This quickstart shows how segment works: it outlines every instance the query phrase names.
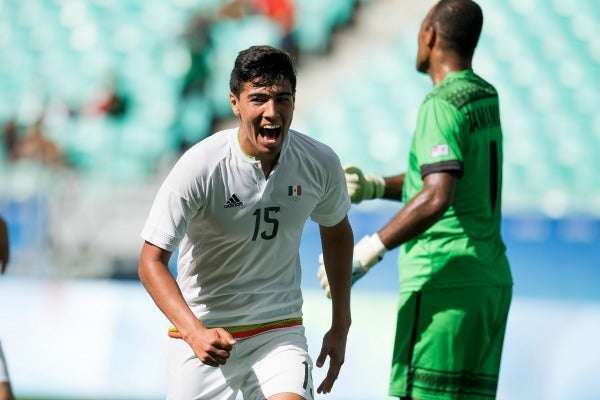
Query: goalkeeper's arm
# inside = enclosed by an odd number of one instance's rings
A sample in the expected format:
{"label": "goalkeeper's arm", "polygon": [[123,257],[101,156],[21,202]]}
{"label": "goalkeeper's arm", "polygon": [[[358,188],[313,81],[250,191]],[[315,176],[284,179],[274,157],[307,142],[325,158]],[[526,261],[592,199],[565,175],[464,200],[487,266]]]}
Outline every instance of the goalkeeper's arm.
{"label": "goalkeeper's arm", "polygon": [[[415,197],[405,204],[403,208],[392,220],[376,233],[366,236],[355,245],[353,253],[352,272],[352,284],[362,277],[376,264],[381,260],[386,252],[395,248],[424,232],[444,215],[445,211],[451,206],[457,179],[456,174],[441,172],[427,175],[424,179],[424,187]],[[329,284],[322,256],[319,260],[318,276],[322,287],[329,297]]]}
{"label": "goalkeeper's arm", "polygon": [[402,189],[404,182],[404,174],[388,177],[382,177],[373,173],[365,176],[362,170],[355,166],[350,165],[344,168],[348,193],[353,203],[357,204],[364,200],[379,198],[383,198],[393,200],[401,200],[402,196]]}

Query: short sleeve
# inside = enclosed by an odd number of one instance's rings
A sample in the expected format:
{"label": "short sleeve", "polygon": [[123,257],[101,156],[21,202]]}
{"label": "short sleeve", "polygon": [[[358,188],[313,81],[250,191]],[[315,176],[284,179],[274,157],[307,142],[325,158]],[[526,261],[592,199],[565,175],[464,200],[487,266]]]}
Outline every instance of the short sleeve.
{"label": "short sleeve", "polygon": [[311,214],[311,219],[320,225],[327,226],[333,226],[339,223],[347,214],[351,206],[350,200],[347,189],[344,172],[339,159],[336,154],[332,150],[326,161],[324,171],[324,195]]}
{"label": "short sleeve", "polygon": [[167,251],[175,251],[186,234],[187,225],[197,213],[201,205],[205,186],[193,176],[188,157],[179,160],[162,184],[155,198],[141,234],[143,239]]}
{"label": "short sleeve", "polygon": [[462,113],[449,103],[435,98],[431,98],[423,104],[420,108],[415,135],[416,153],[422,176],[435,172],[454,172],[462,176],[463,162],[463,155],[461,147],[461,135],[464,118]]}

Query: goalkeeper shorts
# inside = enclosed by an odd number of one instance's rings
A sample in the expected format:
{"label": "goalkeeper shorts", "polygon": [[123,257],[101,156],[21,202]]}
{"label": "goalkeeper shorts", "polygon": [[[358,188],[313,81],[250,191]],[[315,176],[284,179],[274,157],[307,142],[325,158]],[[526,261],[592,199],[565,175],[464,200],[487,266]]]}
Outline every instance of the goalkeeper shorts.
{"label": "goalkeeper shorts", "polygon": [[512,286],[502,286],[467,287],[400,293],[391,378],[389,392],[390,396],[416,398],[421,400],[494,399],[496,395],[501,356],[507,320],[512,294]]}

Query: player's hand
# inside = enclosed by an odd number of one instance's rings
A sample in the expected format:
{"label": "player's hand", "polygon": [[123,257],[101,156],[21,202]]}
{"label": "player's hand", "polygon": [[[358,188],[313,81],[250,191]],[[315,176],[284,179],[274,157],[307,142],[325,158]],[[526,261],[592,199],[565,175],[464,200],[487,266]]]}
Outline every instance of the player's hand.
{"label": "player's hand", "polygon": [[376,233],[369,236],[364,236],[355,246],[353,256],[352,285],[361,278],[377,263],[382,260],[383,256],[387,250]]}
{"label": "player's hand", "polygon": [[236,342],[230,333],[221,328],[201,329],[197,334],[185,339],[192,348],[194,352],[201,362],[210,366],[217,367],[225,364],[230,356],[231,351]]}
{"label": "player's hand", "polygon": [[382,177],[372,174],[365,176],[361,169],[351,165],[344,168],[345,175],[348,193],[352,203],[357,204],[364,200],[369,199],[379,198],[383,197],[385,190],[385,182]]}
{"label": "player's hand", "polygon": [[[351,283],[352,285],[366,274],[374,265],[380,261],[387,250],[376,233],[372,235],[363,237],[355,246],[354,249],[352,267],[352,274]],[[326,272],[322,252],[319,256],[319,267],[317,273],[321,286],[328,298],[331,298],[330,288]]]}
{"label": "player's hand", "polygon": [[317,387],[317,393],[321,393],[325,394],[330,392],[338,376],[345,359],[345,354],[347,338],[347,330],[332,329],[324,335],[321,352],[316,360],[316,365],[319,369],[324,365],[326,358],[329,357],[329,367],[325,378],[321,384]]}

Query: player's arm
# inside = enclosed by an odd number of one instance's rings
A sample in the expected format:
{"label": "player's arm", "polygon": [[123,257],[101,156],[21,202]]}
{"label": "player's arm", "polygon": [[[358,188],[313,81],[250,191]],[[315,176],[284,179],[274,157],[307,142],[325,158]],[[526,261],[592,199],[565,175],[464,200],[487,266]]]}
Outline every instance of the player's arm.
{"label": "player's arm", "polygon": [[[386,225],[376,233],[363,237],[354,247],[353,253],[351,283],[352,285],[361,278],[375,265],[381,260],[386,252],[415,237],[426,230],[442,217],[445,212],[451,205],[457,180],[456,175],[446,172],[430,173],[424,177],[424,188],[404,206],[402,210]],[[321,257],[317,274],[325,294],[330,298],[330,274],[326,266],[327,261]]]}
{"label": "player's arm", "polygon": [[441,218],[451,205],[453,198],[457,180],[457,176],[449,172],[438,172],[428,174],[423,178],[424,184],[423,189],[405,205],[401,211],[395,215],[393,219],[380,230],[376,233],[387,250],[390,250],[417,236],[425,231]]}
{"label": "player's arm", "polygon": [[178,330],[182,337],[192,348],[200,360],[204,363],[215,367],[224,364],[229,357],[232,348],[235,341],[231,335],[221,328],[213,329],[207,329],[191,311],[184,298],[177,283],[168,268],[168,263],[172,253],[145,241],[142,248],[138,270],[138,274],[142,283],[158,307]]}
{"label": "player's arm", "polygon": [[353,203],[357,204],[364,200],[380,198],[401,201],[405,175],[401,174],[387,177],[383,177],[372,173],[368,175],[364,175],[363,171],[359,168],[355,166],[346,166],[344,169],[348,193]]}
{"label": "player's arm", "polygon": [[332,303],[332,323],[331,328],[324,336],[321,351],[316,361],[317,367],[322,367],[327,357],[330,358],[328,371],[326,377],[317,389],[317,393],[329,393],[339,373],[341,367],[344,362],[347,336],[351,321],[350,303],[351,269],[353,242],[353,232],[346,216],[341,222],[331,227],[320,226],[320,233],[327,275],[332,278],[329,279]]}
{"label": "player's arm", "polygon": [[401,201],[402,199],[402,191],[404,183],[405,174],[401,174],[393,176],[385,177],[383,178],[385,186],[384,193],[382,197],[385,199]]}
{"label": "player's arm", "polygon": [[0,273],[4,273],[10,259],[10,254],[9,237],[8,228],[6,223],[2,217],[0,217]]}

